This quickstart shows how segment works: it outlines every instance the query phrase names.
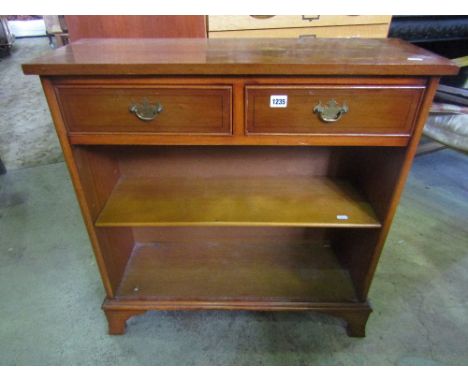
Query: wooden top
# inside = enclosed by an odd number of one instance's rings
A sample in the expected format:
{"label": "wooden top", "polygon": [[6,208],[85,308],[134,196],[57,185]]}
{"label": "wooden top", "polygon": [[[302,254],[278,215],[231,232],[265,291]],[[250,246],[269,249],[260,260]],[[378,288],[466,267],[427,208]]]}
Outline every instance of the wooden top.
{"label": "wooden top", "polygon": [[31,62],[23,65],[24,74],[55,75],[283,75],[444,75],[457,74],[459,67],[449,60],[408,43],[397,39],[314,39],[310,38],[294,39],[182,39],[84,39],[58,49]]}

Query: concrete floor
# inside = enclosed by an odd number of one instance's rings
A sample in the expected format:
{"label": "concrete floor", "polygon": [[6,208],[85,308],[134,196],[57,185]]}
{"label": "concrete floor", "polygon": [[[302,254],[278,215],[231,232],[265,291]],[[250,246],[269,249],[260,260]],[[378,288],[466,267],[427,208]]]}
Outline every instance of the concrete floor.
{"label": "concrete floor", "polygon": [[7,169],[15,169],[63,161],[63,157],[38,76],[25,76],[22,71],[21,64],[41,55],[51,51],[48,38],[27,38],[16,40],[12,48],[11,55],[0,59],[0,156]]}
{"label": "concrete floor", "polygon": [[201,312],[152,312],[130,319],[126,336],[108,336],[106,321],[100,307],[104,294],[96,266],[64,163],[60,163],[10,171],[0,179],[0,365],[41,365],[95,364],[104,365],[217,365],[221,364],[264,365],[399,365],[468,364],[468,156],[448,149],[417,158],[385,248],[370,294],[374,310],[369,320],[366,339],[347,338],[341,320],[310,313]]}

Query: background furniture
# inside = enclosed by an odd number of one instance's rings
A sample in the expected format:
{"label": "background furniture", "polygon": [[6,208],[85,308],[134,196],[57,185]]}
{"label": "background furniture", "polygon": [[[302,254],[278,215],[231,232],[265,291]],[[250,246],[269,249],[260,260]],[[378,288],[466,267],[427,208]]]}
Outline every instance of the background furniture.
{"label": "background furniture", "polygon": [[281,16],[253,16],[246,15],[242,16],[207,16],[208,34],[208,38],[239,37],[287,37],[291,38],[304,37],[353,37],[382,38],[387,36],[388,31],[391,19],[391,16],[341,16],[307,15]]}
{"label": "background furniture", "polygon": [[54,15],[45,15],[44,20],[46,27],[47,35],[49,39],[51,45],[56,48],[68,44],[69,40],[68,29],[65,19],[65,16],[61,15],[60,16]]}
{"label": "background furniture", "polygon": [[366,297],[438,83],[438,76],[457,73],[458,67],[448,60],[398,40],[351,39],[233,40],[172,39],[118,40],[97,39],[71,45],[23,66],[25,73],[40,75],[93,247],[107,296],[103,305],[111,334],[123,334],[127,318],[153,309],[185,309],[310,310],[339,316],[347,321],[350,336],[363,336],[371,309]]}
{"label": "background furniture", "polygon": [[[246,16],[66,16],[66,20],[70,27],[71,39],[75,41],[81,38],[139,38],[162,37],[208,37],[212,38],[227,37],[371,37],[386,37],[392,16],[335,16],[313,15],[283,16]],[[56,36],[59,43],[65,43],[63,33]]]}
{"label": "background furniture", "polygon": [[11,33],[8,25],[7,18],[4,16],[0,16],[0,58],[4,57],[10,54],[10,50],[12,46],[14,41],[14,37]]}
{"label": "background furniture", "polygon": [[149,38],[162,37],[166,38],[175,37],[206,37],[205,16],[65,16],[69,32],[70,40],[73,41],[84,38]]}
{"label": "background furniture", "polygon": [[461,68],[459,75],[441,78],[441,84],[436,95],[431,115],[428,120],[423,134],[437,141],[427,140],[425,144],[420,147],[420,152],[429,152],[431,147],[438,149],[443,148],[447,145],[460,150],[468,151],[468,117],[466,109],[468,104],[467,90],[468,78],[468,16],[393,16],[389,36],[401,38],[448,58],[454,59]]}
{"label": "background furniture", "polygon": [[410,42],[448,58],[456,58],[468,55],[468,16],[393,16],[389,33],[389,37],[400,38]]}

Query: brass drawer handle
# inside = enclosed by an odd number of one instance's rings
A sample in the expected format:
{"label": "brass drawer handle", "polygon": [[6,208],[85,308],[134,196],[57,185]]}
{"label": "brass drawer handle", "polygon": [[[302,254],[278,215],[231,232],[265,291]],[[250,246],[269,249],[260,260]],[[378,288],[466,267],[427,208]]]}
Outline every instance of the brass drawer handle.
{"label": "brass drawer handle", "polygon": [[149,103],[146,97],[140,104],[136,103],[132,103],[129,108],[129,111],[133,113],[141,120],[146,121],[150,121],[156,118],[157,115],[163,111],[163,106],[159,102],[153,105]]}
{"label": "brass drawer handle", "polygon": [[328,101],[326,105],[322,105],[321,101],[314,107],[313,112],[318,114],[321,120],[325,122],[335,122],[341,119],[342,116],[350,110],[345,102],[342,106],[339,106],[337,102],[333,99]]}

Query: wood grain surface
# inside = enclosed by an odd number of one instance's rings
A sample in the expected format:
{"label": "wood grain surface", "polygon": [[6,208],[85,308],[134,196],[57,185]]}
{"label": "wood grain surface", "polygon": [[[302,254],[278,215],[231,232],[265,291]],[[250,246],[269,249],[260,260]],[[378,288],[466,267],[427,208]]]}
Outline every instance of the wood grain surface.
{"label": "wood grain surface", "polygon": [[[335,135],[376,134],[393,134],[410,135],[415,115],[424,87],[388,87],[376,85],[370,86],[293,86],[246,86],[246,134],[298,134],[305,135],[324,134]],[[346,105],[348,110],[337,122],[323,122],[318,114],[314,112],[314,107],[320,104],[326,106],[331,100],[335,100],[340,106]],[[271,108],[270,103],[270,98],[275,95],[282,95],[287,96],[287,107],[281,108]]]}
{"label": "wood grain surface", "polygon": [[342,268],[333,252],[325,242],[320,244],[306,241],[298,241],[294,243],[284,243],[280,240],[221,240],[183,242],[158,242],[135,247],[117,294],[119,299],[152,300],[184,300],[213,301],[246,300],[318,302],[351,302],[356,301],[353,285],[346,269]]}
{"label": "wood grain surface", "polygon": [[[72,132],[103,133],[107,132],[122,133],[182,134],[200,134],[231,135],[231,86],[161,86],[157,87],[137,86],[130,86],[118,88],[107,83],[107,86],[69,87],[57,87],[57,91],[68,129]],[[150,121],[143,121],[129,111],[131,105],[140,105],[145,101],[154,106],[159,104],[163,110]]]}
{"label": "wood grain surface", "polygon": [[88,38],[174,38],[186,37],[199,38],[206,36],[205,16],[184,15],[174,16],[166,15],[162,16],[148,15],[70,15],[66,15],[65,17],[71,42]]}
{"label": "wood grain surface", "polygon": [[[63,114],[66,119],[71,142],[75,144],[212,145],[274,145],[278,144],[299,145],[387,145],[401,146],[407,144],[420,97],[426,85],[425,78],[397,77],[384,78],[380,77],[227,77],[100,77],[53,78]],[[326,103],[330,98],[346,103],[352,108],[338,123],[322,123],[312,108],[319,102]],[[129,105],[143,99],[161,103],[165,109],[153,121],[145,122],[139,120],[128,111]],[[287,109],[270,109],[268,96],[272,94],[288,94],[290,102]],[[281,135],[281,141],[274,135]]]}
{"label": "wood grain surface", "polygon": [[415,46],[397,39],[207,39],[84,39],[58,49],[23,66],[25,74],[55,75],[185,75],[279,75],[283,76],[302,75],[445,75],[458,73],[458,66],[447,59]]}
{"label": "wood grain surface", "polygon": [[352,186],[346,182],[325,177],[309,178],[276,176],[278,177],[250,177],[238,178],[234,177],[198,178],[180,178],[154,179],[146,177],[136,178],[123,178],[116,187],[96,222],[97,227],[124,226],[188,226],[193,225],[228,226],[282,226],[335,227],[381,227],[370,206]]}

